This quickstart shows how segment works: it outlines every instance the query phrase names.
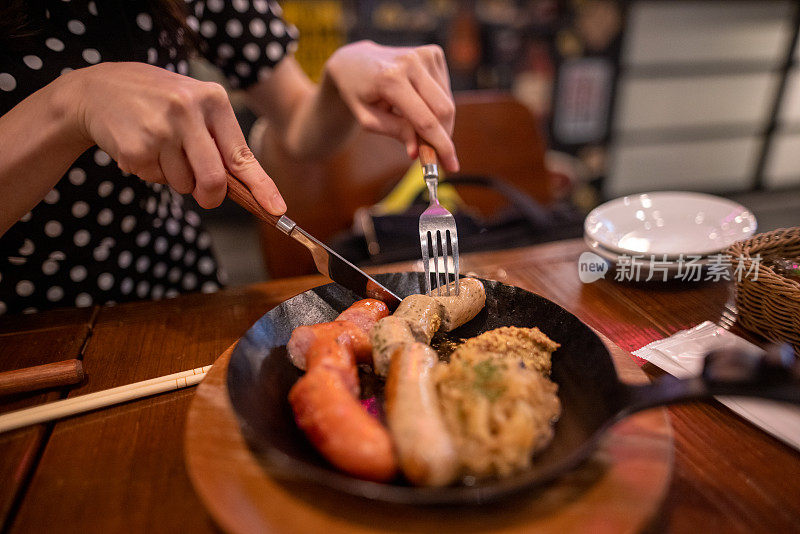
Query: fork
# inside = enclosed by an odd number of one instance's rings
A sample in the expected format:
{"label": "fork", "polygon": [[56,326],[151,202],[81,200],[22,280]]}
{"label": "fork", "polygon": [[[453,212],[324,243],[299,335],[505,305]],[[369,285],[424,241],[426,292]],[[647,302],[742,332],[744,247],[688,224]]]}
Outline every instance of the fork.
{"label": "fork", "polygon": [[[430,204],[420,217],[419,222],[419,232],[422,256],[425,274],[426,293],[431,293],[431,282],[430,263],[432,258],[436,277],[435,279],[437,295],[442,295],[441,275],[444,274],[445,294],[449,296],[451,292],[449,280],[449,266],[453,265],[455,295],[459,295],[459,263],[458,240],[455,220],[452,214],[439,204],[438,197],[438,163],[436,154],[433,148],[424,142],[420,142],[419,149],[419,158],[422,165],[424,178],[429,192]],[[443,271],[440,275],[439,264],[441,259]]]}

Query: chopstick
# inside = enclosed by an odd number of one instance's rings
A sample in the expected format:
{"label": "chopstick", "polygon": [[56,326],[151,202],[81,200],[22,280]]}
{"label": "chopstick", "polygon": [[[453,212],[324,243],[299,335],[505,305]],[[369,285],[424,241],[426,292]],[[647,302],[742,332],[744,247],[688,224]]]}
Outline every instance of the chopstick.
{"label": "chopstick", "polygon": [[113,388],[8,413],[0,416],[0,433],[19,428],[125,402],[131,400],[145,397],[172,390],[180,389],[198,384],[212,366],[206,366]]}
{"label": "chopstick", "polygon": [[82,361],[75,359],[72,359],[8,371],[0,373],[0,396],[78,383],[83,380],[84,376]]}

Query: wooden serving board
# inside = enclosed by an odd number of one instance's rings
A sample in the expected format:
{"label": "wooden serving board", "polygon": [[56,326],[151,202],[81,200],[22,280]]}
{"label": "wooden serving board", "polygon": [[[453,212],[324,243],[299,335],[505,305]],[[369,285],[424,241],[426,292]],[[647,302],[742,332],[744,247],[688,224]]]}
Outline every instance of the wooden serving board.
{"label": "wooden serving board", "polygon": [[[228,532],[313,533],[333,534],[346,533],[409,532],[464,533],[469,532],[518,533],[535,531],[556,533],[575,532],[612,533],[637,532],[648,526],[659,506],[670,483],[673,460],[672,430],[665,409],[656,409],[634,415],[613,427],[602,440],[597,451],[587,462],[570,474],[543,488],[522,493],[494,504],[468,507],[413,507],[372,502],[311,485],[287,485],[271,478],[245,442],[229,398],[226,379],[232,346],[220,356],[196,391],[187,419],[185,438],[185,460],[194,488],[218,525]],[[629,354],[601,336],[610,349],[620,378],[628,383],[644,383],[648,380]]]}

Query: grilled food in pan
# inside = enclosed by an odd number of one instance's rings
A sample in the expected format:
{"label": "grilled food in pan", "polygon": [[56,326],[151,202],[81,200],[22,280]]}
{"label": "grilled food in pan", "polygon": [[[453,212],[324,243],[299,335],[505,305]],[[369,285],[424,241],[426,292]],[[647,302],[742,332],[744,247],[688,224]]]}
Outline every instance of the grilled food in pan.
{"label": "grilled food in pan", "polygon": [[[649,386],[631,386],[620,383],[609,352],[597,335],[585,324],[557,304],[527,290],[484,279],[487,305],[472,321],[446,334],[454,340],[469,338],[502,326],[537,327],[561,346],[553,355],[551,377],[557,384],[562,410],[551,444],[534,458],[531,468],[507,478],[479,480],[470,485],[456,484],[444,487],[414,487],[400,477],[383,483],[362,480],[337,471],[314,449],[297,426],[287,395],[303,372],[292,364],[285,346],[297,326],[331,321],[359,298],[335,283],[321,286],[295,296],[266,313],[242,338],[232,354],[227,381],[231,399],[248,443],[267,470],[278,479],[313,483],[358,496],[386,502],[410,504],[475,504],[491,501],[521,490],[545,484],[577,466],[591,454],[604,430],[629,414],[653,406],[720,395],[742,394],[800,403],[800,390],[797,367],[791,360],[769,361],[738,353],[722,353],[707,361],[703,377],[681,381],[668,376]],[[423,273],[398,273],[377,276],[377,280],[401,296],[424,292]],[[384,381],[372,372],[361,372],[362,397],[377,397],[382,404]]]}

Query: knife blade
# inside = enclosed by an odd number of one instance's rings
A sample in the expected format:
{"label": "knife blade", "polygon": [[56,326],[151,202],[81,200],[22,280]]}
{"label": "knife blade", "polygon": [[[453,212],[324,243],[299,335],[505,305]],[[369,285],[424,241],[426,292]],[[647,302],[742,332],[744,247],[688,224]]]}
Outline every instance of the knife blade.
{"label": "knife blade", "polygon": [[247,210],[262,220],[268,223],[305,246],[311,252],[315,265],[320,273],[364,298],[374,298],[382,301],[393,310],[400,304],[401,300],[398,296],[330,248],[299,227],[294,221],[284,215],[279,217],[271,214],[258,203],[247,186],[228,172],[228,196]]}

